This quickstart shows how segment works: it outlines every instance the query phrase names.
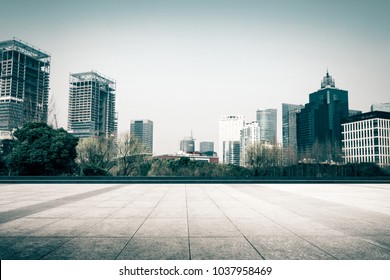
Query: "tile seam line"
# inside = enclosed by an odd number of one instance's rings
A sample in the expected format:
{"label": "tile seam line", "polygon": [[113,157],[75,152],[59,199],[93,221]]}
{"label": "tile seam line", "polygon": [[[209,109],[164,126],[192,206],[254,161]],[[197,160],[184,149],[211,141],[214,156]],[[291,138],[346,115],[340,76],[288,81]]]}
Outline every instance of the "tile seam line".
{"label": "tile seam line", "polygon": [[[114,259],[117,260],[120,255],[121,255],[124,250],[128,245],[140,229],[149,217],[164,198],[167,194],[169,192],[170,188],[167,188],[166,192],[164,194],[158,202],[149,213],[147,216],[140,225],[134,233],[126,243],[124,246],[116,256]],[[167,185],[170,186],[172,185]],[[157,186],[159,186],[158,184]]]}
{"label": "tile seam line", "polygon": [[192,258],[191,251],[191,247],[190,230],[189,222],[188,207],[188,203],[187,188],[187,184],[185,184],[185,190],[186,204],[186,208],[187,224],[187,232],[189,252],[189,260],[193,259]]}
{"label": "tile seam line", "polygon": [[[216,206],[225,216],[229,221],[244,238],[257,253],[264,261],[265,259],[265,258],[257,249],[248,239],[237,227],[226,214],[219,206],[209,194],[202,188],[201,188],[202,190]],[[220,192],[225,193],[219,189],[217,185],[217,188]]]}
{"label": "tile seam line", "polygon": [[[314,244],[307,240],[301,236],[294,232],[282,225],[268,217],[259,212],[255,209],[250,206],[248,207],[253,210],[265,218],[273,222],[286,230],[290,232],[297,237],[307,242],[321,251],[325,253],[333,258],[337,260],[338,258],[334,256],[330,253],[326,251]],[[231,197],[237,201],[241,203],[241,201],[233,197],[228,193],[224,192],[220,190],[222,192]],[[285,210],[300,216],[305,217],[301,215],[293,212],[289,210],[285,209]],[[229,187],[231,186],[227,185],[225,185]],[[282,209],[284,209],[283,207]]]}
{"label": "tile seam line", "polygon": [[[67,240],[63,243],[49,252],[42,256],[41,257],[40,259],[42,259],[49,255],[55,251],[62,247],[66,244],[70,242],[81,235],[86,231],[91,228],[95,226],[99,223],[103,221],[113,214],[121,209],[126,208],[126,206],[132,202],[131,200],[129,203],[124,206],[121,207],[116,211],[104,217],[100,218],[101,219],[97,221],[89,226],[79,233],[73,236],[69,236]],[[152,190],[148,190],[146,193],[150,192]],[[126,186],[131,186],[131,184],[129,185],[123,185]],[[91,237],[94,238],[101,238],[99,237]],[[114,237],[117,238],[124,238],[122,237]],[[132,236],[129,241],[130,241],[133,236]],[[88,238],[90,237],[86,237],[84,238]],[[145,195],[145,192],[144,194],[141,195]],[[105,200],[108,201],[109,199]],[[133,199],[136,200],[136,199],[137,198]],[[138,231],[139,227],[137,230]],[[126,242],[126,244],[125,247],[127,244]]]}
{"label": "tile seam line", "polygon": [[[64,242],[63,242],[48,252],[38,258],[42,259],[49,255],[55,251],[62,247],[66,244],[70,242],[77,237],[78,237],[83,233],[90,228],[91,228],[100,222],[104,220],[109,216],[113,214],[112,212],[111,214],[105,217],[103,217],[99,220],[89,226],[79,233],[73,236],[49,236],[51,237],[43,236],[19,236],[23,238],[23,239],[31,237],[39,239],[42,238],[57,238],[64,239]],[[36,232],[48,225],[52,224],[61,219],[56,219],[56,220],[48,224],[41,227],[34,232]],[[126,184],[122,184],[121,183],[122,187],[129,186],[133,185],[132,184],[128,185]],[[146,194],[152,190],[153,189],[151,189],[146,192],[142,194],[142,196]],[[106,188],[109,188],[117,186],[121,186],[119,185],[115,185]],[[121,209],[126,207],[127,206],[123,206],[119,208]],[[66,217],[62,219],[67,219],[69,215]],[[115,190],[120,188],[116,188],[112,190]],[[130,201],[127,205],[131,203]]]}
{"label": "tile seam line", "polygon": [[[382,246],[375,242],[371,240],[369,240],[362,238],[358,235],[356,235],[356,236],[336,228],[332,226],[325,222],[321,222],[313,220],[312,218],[296,212],[287,207],[287,208],[278,206],[284,210],[292,213],[301,217],[306,218],[312,221],[326,226],[333,230],[339,231],[346,235],[346,236],[353,237],[351,238],[362,240],[362,241],[373,245],[377,247],[385,250],[390,252],[390,248]],[[336,257],[322,249],[308,240],[304,238],[306,236],[301,236],[292,231],[273,220],[268,217],[265,216],[257,211],[257,210],[250,207],[250,208],[258,213],[268,219],[289,231],[294,234],[298,237],[304,240],[309,243],[325,252],[333,257],[337,259]],[[257,198],[256,199],[269,203],[270,202]],[[233,188],[237,191],[242,192],[238,189]],[[356,208],[358,207],[350,206],[352,208]],[[230,196],[230,194],[226,193],[226,194]],[[311,197],[309,196],[305,196],[309,198]],[[336,211],[331,211],[334,212]]]}
{"label": "tile seam line", "polygon": [[21,218],[34,214],[55,208],[85,199],[105,193],[119,189],[124,187],[127,185],[121,185],[115,184],[117,185],[112,185],[108,187],[103,188],[85,192],[56,199],[36,204],[7,211],[0,213],[0,224],[1,224]]}
{"label": "tile seam line", "polygon": [[[116,211],[104,217],[100,218],[101,219],[97,221],[89,226],[79,233],[73,236],[54,236],[57,237],[61,237],[67,239],[60,245],[44,255],[39,258],[42,259],[64,246],[66,244],[70,242],[81,235],[86,231],[91,228],[95,226],[99,223],[103,221],[108,218],[108,217],[121,209],[125,208],[126,206],[127,205],[131,203],[132,201],[129,202],[129,203],[124,206],[121,207]],[[123,184],[123,186],[132,186],[132,184],[127,185]],[[122,237],[109,237],[112,238],[124,238]],[[39,238],[47,238],[44,236],[42,237],[36,237]],[[66,217],[62,219],[67,219],[67,218],[69,215]],[[94,238],[101,238],[99,237],[91,237]],[[150,191],[149,189],[146,193],[147,193]],[[108,201],[110,199],[108,199],[104,201]],[[50,224],[57,222],[55,221]],[[40,228],[40,229],[44,227],[44,226]],[[144,194],[141,195],[145,195],[145,193]],[[134,201],[136,199],[135,197]],[[97,202],[96,206],[98,204]],[[86,237],[84,238],[89,238],[87,237]]]}

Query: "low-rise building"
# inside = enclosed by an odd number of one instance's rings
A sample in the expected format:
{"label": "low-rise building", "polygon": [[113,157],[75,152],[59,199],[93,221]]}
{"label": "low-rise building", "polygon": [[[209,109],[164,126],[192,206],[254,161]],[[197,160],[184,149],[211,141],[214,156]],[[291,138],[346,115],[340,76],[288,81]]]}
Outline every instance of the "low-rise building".
{"label": "low-rise building", "polygon": [[370,162],[378,164],[381,167],[390,166],[390,112],[376,111],[347,117],[342,124],[342,146],[344,162],[347,163],[355,163]]}
{"label": "low-rise building", "polygon": [[175,159],[177,160],[184,157],[194,161],[205,161],[211,163],[218,163],[218,157],[210,156],[206,156],[198,154],[165,154],[163,155],[155,156],[155,158],[163,159],[167,159],[167,160],[171,159]]}

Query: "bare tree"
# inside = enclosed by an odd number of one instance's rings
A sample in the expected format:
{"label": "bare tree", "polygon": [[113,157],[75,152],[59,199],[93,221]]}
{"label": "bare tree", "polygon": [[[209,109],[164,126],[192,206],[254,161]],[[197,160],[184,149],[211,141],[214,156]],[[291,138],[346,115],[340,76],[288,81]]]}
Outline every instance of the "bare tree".
{"label": "bare tree", "polygon": [[101,137],[95,137],[93,138],[88,138],[80,139],[77,149],[78,156],[77,160],[82,167],[88,165],[92,165],[96,167],[104,170],[108,172],[114,167],[116,154],[115,139],[111,138]]}
{"label": "bare tree", "polygon": [[272,145],[267,145],[263,143],[259,142],[251,145],[247,148],[246,153],[246,165],[254,170],[254,176],[259,176],[270,175],[271,171],[275,172],[275,168],[281,165],[281,151],[278,146]]}
{"label": "bare tree", "polygon": [[54,94],[51,94],[49,98],[48,107],[48,124],[52,126],[57,129],[58,127],[58,123],[57,118],[58,112],[56,106],[56,102]]}
{"label": "bare tree", "polygon": [[144,162],[147,155],[146,152],[146,148],[139,140],[139,139],[133,136],[128,133],[121,135],[116,143],[116,146],[118,155],[117,159],[118,169],[118,175],[123,176],[128,176],[136,173],[140,167],[140,165]]}

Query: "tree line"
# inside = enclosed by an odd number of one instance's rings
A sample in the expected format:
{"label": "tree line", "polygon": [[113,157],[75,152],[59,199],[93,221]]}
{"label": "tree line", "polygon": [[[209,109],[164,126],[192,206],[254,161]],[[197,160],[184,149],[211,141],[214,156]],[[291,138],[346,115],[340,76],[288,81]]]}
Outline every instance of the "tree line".
{"label": "tree line", "polygon": [[[182,176],[215,177],[327,177],[362,176],[385,176],[389,173],[372,163],[348,164],[339,164],[319,162],[301,163],[296,162],[296,155],[291,155],[275,147],[270,148],[259,144],[250,145],[246,152],[246,167],[226,164],[219,164],[202,161],[194,161],[187,157],[171,160],[155,158],[146,153],[146,149],[137,139],[128,134],[121,135],[117,138],[96,137],[92,138],[78,139],[63,129],[56,129],[44,123],[27,123],[21,128],[15,131],[13,139],[1,140],[0,145],[0,175],[27,176],[35,175],[46,176],[57,176],[61,175],[74,176]],[[316,157],[320,148],[315,146]]]}

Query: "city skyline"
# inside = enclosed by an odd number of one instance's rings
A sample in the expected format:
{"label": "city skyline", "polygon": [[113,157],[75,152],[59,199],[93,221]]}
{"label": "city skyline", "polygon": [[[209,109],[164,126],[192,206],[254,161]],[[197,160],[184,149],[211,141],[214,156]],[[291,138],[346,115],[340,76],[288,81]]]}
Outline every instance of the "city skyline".
{"label": "city skyline", "polygon": [[386,1],[338,2],[303,1],[297,4],[283,1],[272,3],[257,1],[200,1],[193,3],[150,1],[146,3],[139,1],[116,1],[115,5],[97,1],[92,6],[85,2],[74,8],[73,2],[40,1],[41,5],[15,1],[3,4],[3,8],[12,12],[2,15],[0,37],[2,41],[17,37],[50,53],[52,60],[50,78],[50,95],[55,97],[59,127],[67,127],[68,95],[68,75],[72,73],[93,69],[113,77],[117,83],[117,110],[119,114],[119,133],[127,131],[131,119],[152,119],[155,123],[155,154],[176,152],[181,135],[191,130],[199,141],[208,140],[218,143],[218,118],[222,115],[244,115],[246,120],[255,120],[256,109],[278,108],[278,143],[281,139],[281,103],[306,104],[308,94],[320,88],[320,80],[328,68],[339,87],[349,91],[349,108],[368,112],[372,103],[388,102],[387,97],[390,84],[386,76],[387,66],[390,61],[390,20],[387,16],[385,7],[389,5]]}

